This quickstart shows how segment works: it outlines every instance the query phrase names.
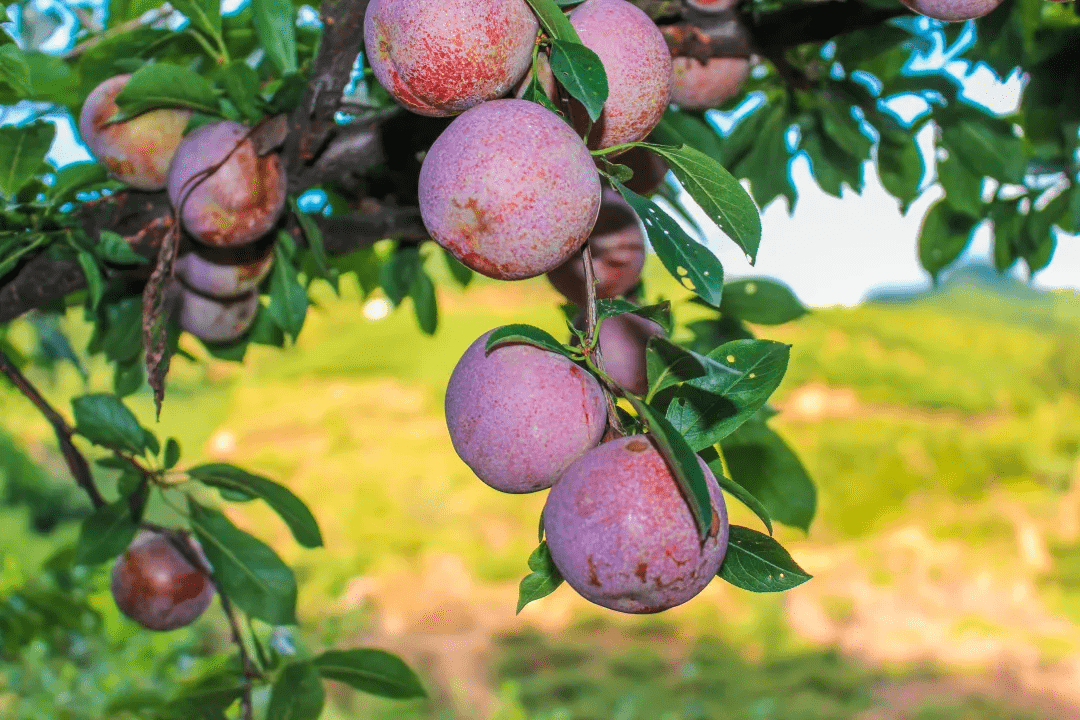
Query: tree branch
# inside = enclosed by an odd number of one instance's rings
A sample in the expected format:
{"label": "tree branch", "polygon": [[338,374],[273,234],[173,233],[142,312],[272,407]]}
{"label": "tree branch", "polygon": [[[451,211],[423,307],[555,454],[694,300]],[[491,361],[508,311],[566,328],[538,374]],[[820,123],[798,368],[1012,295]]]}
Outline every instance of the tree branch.
{"label": "tree branch", "polygon": [[72,442],[73,429],[67,422],[47,401],[33,385],[10,360],[4,352],[0,349],[0,370],[15,386],[20,392],[32,402],[53,427],[64,458],[77,484],[86,492],[95,509],[108,504],[96,486],[88,463]]}

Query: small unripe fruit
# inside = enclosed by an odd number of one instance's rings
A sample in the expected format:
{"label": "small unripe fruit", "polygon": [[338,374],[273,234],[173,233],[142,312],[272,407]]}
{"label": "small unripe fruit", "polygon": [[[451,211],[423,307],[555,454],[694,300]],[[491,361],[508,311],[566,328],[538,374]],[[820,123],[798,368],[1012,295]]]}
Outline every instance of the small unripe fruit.
{"label": "small unripe fruit", "polygon": [[219,343],[235,341],[245,334],[254,322],[259,306],[258,294],[253,292],[235,299],[216,299],[205,296],[183,287],[181,294],[179,324],[182,329],[209,343]]}
{"label": "small unripe fruit", "polygon": [[510,280],[533,277],[554,269],[582,246],[593,227],[600,202],[601,186],[593,159],[580,138],[557,115],[534,103],[513,99],[486,102],[458,116],[435,141],[425,157],[419,176],[419,203],[423,221],[431,236],[465,265],[491,278]]}
{"label": "small unripe fruit", "polygon": [[644,396],[648,391],[648,385],[646,356],[647,344],[651,337],[665,335],[662,326],[650,320],[628,313],[603,319],[600,324],[598,339],[606,373],[619,385],[634,394]]}
{"label": "small unripe fruit", "polygon": [[234,264],[221,264],[205,258],[196,252],[191,252],[177,259],[175,271],[177,276],[187,287],[207,296],[220,299],[226,299],[248,294],[256,288],[272,267],[274,257],[271,253],[253,261]]}
{"label": "small unripe fruit", "polygon": [[545,533],[553,561],[568,584],[589,601],[614,610],[629,613],[654,613],[682,604],[698,594],[716,574],[723,561],[728,542],[728,524],[725,504],[715,477],[700,458],[713,507],[712,527],[702,544],[691,510],[664,458],[647,436],[638,435],[613,440],[589,451],[567,468],[549,493],[544,510]]}
{"label": "small unripe fruit", "polygon": [[[275,224],[284,208],[287,188],[284,168],[279,157],[273,153],[259,157],[250,139],[246,137],[249,131],[243,124],[228,121],[221,121],[202,126],[186,136],[177,151],[169,171],[168,184],[169,198],[175,208],[183,201],[181,217],[184,228],[197,240],[214,246],[235,246],[252,242],[268,232]],[[203,172],[213,167],[218,168],[208,175]]]}
{"label": "small unripe fruit", "polygon": [[489,332],[483,335],[468,348],[453,371],[448,384],[445,405],[447,426],[455,451],[483,482],[500,491],[511,493],[527,493],[549,488],[569,464],[600,441],[606,426],[606,401],[600,385],[591,375],[562,355],[523,344],[501,346],[488,353],[484,350]]}
{"label": "small unripe fruit", "polygon": [[[640,277],[645,258],[645,236],[637,215],[615,190],[604,190],[596,223],[588,241],[592,254],[597,297],[601,299],[617,297],[624,294],[636,285]],[[571,302],[583,306],[587,301],[584,265],[581,255],[574,254],[568,261],[546,274],[551,284]]]}
{"label": "small unripe fruit", "polygon": [[113,77],[98,85],[87,97],[79,116],[79,132],[94,156],[114,178],[137,189],[154,191],[163,189],[166,185],[168,170],[173,157],[183,138],[183,133],[192,115],[192,111],[180,108],[163,108],[151,110],[125,121],[109,124],[109,119],[119,112],[115,100],[131,76],[127,74]]}
{"label": "small unripe fruit", "polygon": [[365,13],[364,36],[368,60],[378,81],[400,103],[415,113],[432,116],[455,115],[481,103],[504,95],[528,70],[539,23],[524,0],[370,0]]}
{"label": "small unripe fruit", "polygon": [[[590,149],[599,149],[644,139],[659,121],[670,100],[672,62],[666,42],[661,32],[645,12],[626,0],[587,0],[571,12],[570,19],[582,43],[594,51],[602,61],[608,78],[609,94],[600,116],[587,137]],[[582,129],[589,120],[583,108],[576,104],[572,106],[575,125]]]}
{"label": "small unripe fruit", "polygon": [[[191,624],[207,609],[214,594],[214,588],[206,574],[191,565],[163,534],[145,531],[137,536],[116,562],[112,570],[110,588],[117,606],[123,614],[148,629],[161,631],[172,630]],[[205,556],[195,540],[187,537],[191,550],[205,562]]]}
{"label": "small unripe fruit", "polygon": [[1003,0],[902,0],[903,3],[916,12],[925,16],[943,21],[952,22],[964,21],[985,16],[998,7]]}
{"label": "small unripe fruit", "polygon": [[718,107],[739,93],[750,74],[750,61],[745,58],[711,58],[705,65],[691,57],[676,57],[673,62],[673,80],[671,102],[685,109],[706,109]]}

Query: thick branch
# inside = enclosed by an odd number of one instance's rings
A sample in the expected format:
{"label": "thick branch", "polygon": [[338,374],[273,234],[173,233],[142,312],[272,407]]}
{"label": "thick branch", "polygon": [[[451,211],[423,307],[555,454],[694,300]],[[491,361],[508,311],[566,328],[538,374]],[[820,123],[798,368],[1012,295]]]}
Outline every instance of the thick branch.
{"label": "thick branch", "polygon": [[[164,193],[118,193],[94,206],[83,221],[92,237],[103,228],[112,229],[127,238],[136,252],[152,262],[172,222],[172,209]],[[418,209],[409,207],[401,208],[368,203],[363,211],[347,215],[315,218],[323,233],[325,247],[330,255],[339,257],[388,237],[418,242],[427,237]],[[76,261],[53,259],[42,253],[26,264],[0,290],[0,323],[9,321],[34,308],[45,307],[70,293],[86,288],[85,277]],[[126,222],[107,224],[110,218],[120,215],[116,206],[139,209],[136,217],[147,225],[132,231]],[[153,264],[138,266],[127,266],[113,270],[114,275],[145,281]],[[306,247],[306,242],[294,218],[290,215],[280,226],[295,236],[300,247]],[[191,249],[189,240],[180,250]]]}
{"label": "thick branch", "polygon": [[755,17],[751,15],[738,16],[732,11],[709,14],[686,12],[680,21],[663,25],[662,29],[673,56],[695,57],[704,62],[711,57],[748,57],[755,52],[773,54],[788,48],[812,42],[821,42],[862,29],[876,26],[892,18],[913,14],[910,10],[898,2],[895,8],[874,8],[848,0],[819,2],[788,6],[780,10]]}

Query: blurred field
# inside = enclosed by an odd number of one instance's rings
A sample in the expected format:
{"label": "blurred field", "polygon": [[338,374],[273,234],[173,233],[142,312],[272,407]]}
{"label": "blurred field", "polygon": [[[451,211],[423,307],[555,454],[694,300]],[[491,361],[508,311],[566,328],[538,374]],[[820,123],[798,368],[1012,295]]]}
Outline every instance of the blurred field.
{"label": "blurred field", "polygon": [[[555,295],[544,282],[486,283],[440,295],[440,328],[434,339],[420,335],[407,304],[381,321],[365,321],[358,292],[321,293],[296,348],[283,351],[254,348],[244,366],[212,360],[197,365],[175,360],[158,435],[179,438],[187,464],[214,458],[233,462],[285,482],[310,504],[327,537],[325,550],[301,550],[277,518],[255,505],[229,510],[238,523],[268,541],[298,570],[303,648],[373,644],[402,653],[420,669],[434,696],[428,703],[399,704],[338,692],[329,718],[731,719],[991,720],[1080,717],[1080,374],[1080,300],[986,282],[972,275],[924,298],[821,311],[761,335],[793,344],[791,369],[776,397],[778,429],[796,449],[819,486],[819,512],[809,536],[779,528],[778,537],[815,579],[782,597],[756,596],[716,583],[692,603],[657,618],[626,618],[589,607],[566,586],[514,616],[516,589],[533,546],[543,496],[507,497],[487,488],[454,456],[440,413],[446,379],[463,349],[486,329],[509,322],[532,322],[560,336],[565,332]],[[48,427],[20,397],[0,388],[0,471],[10,508],[0,512],[0,597],[33,577],[45,556],[74,537],[74,524],[63,521],[50,537],[29,533],[27,492],[23,452],[60,479],[37,482],[56,508],[79,501],[54,453]],[[1,664],[0,707],[18,718],[34,697],[86,709],[126,682],[113,665],[93,664],[107,645],[90,647],[82,675],[72,679],[63,662],[28,656]],[[224,636],[213,620],[171,639],[141,637],[111,611],[106,596],[97,598],[113,646],[148,659],[182,647],[193,656]],[[34,376],[60,408],[83,386],[76,372],[66,367],[52,377]],[[652,295],[684,296],[653,268],[648,285]],[[109,375],[92,366],[89,389],[108,390]],[[148,394],[130,402],[145,422],[153,417]],[[679,300],[675,316],[684,323],[702,312]],[[159,662],[153,680],[163,684],[179,670]],[[28,676],[44,665],[57,670],[53,684]],[[85,329],[68,321],[76,349],[85,345]],[[735,508],[733,520],[753,525],[750,514]],[[15,340],[29,338],[28,327],[14,327]],[[167,507],[155,505],[152,512],[168,521]],[[55,717],[94,717],[58,711]]]}

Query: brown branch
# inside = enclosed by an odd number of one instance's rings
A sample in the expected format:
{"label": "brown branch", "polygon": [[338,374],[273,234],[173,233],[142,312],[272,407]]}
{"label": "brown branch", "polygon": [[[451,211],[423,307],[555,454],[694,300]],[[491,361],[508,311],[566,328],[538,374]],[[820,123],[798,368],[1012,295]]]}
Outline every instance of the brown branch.
{"label": "brown branch", "polygon": [[[136,252],[151,261],[155,258],[163,240],[173,226],[172,209],[164,193],[133,193],[119,193],[94,206],[94,214],[87,217],[88,234],[92,237],[102,229],[112,228],[126,238]],[[342,256],[385,238],[393,238],[413,242],[423,241],[427,235],[417,208],[385,206],[369,201],[360,212],[347,215],[315,218],[323,233],[326,250],[331,256]],[[44,307],[86,287],[85,277],[76,261],[51,258],[42,253],[23,265],[0,290],[0,323],[9,321],[32,309]],[[120,276],[136,281],[146,281],[153,265],[140,265],[111,269],[112,276]],[[306,242],[294,217],[289,215],[280,226],[295,236],[299,247],[306,247]],[[144,227],[132,230],[124,218],[136,207]],[[191,249],[194,242],[185,238],[181,253]],[[109,226],[108,219],[120,215],[122,222]]]}
{"label": "brown branch", "polygon": [[10,360],[4,352],[0,349],[0,370],[15,386],[20,392],[32,402],[53,427],[63,455],[76,482],[88,495],[95,509],[107,505],[106,501],[97,488],[88,464],[71,440],[74,430],[67,422],[48,402],[33,385]]}

